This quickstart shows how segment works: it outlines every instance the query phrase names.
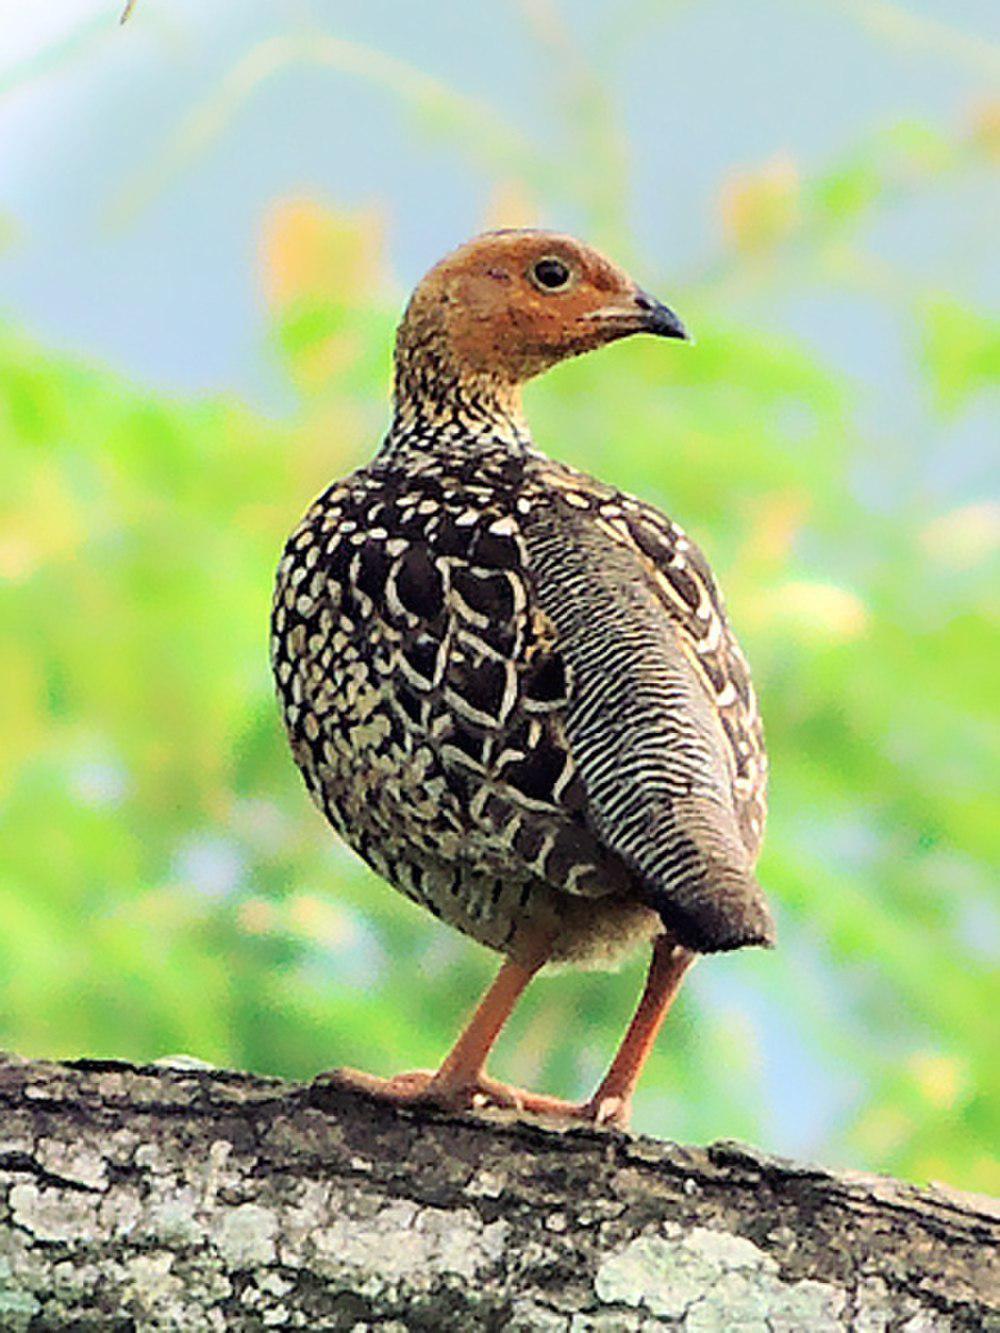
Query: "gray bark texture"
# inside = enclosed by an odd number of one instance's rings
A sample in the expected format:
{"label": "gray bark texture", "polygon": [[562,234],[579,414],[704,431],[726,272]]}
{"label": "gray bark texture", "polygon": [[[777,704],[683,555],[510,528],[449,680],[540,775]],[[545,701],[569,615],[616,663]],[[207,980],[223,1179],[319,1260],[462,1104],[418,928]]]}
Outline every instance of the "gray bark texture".
{"label": "gray bark texture", "polygon": [[998,1210],[985,1198],[793,1164],[729,1142],[699,1149],[581,1128],[559,1131],[497,1113],[458,1116],[391,1108],[322,1080],[307,1086],[172,1063],[141,1067],[98,1060],[55,1064],[0,1057],[0,1330],[248,1330],[310,1328],[316,1330],[659,1330],[780,1333],[784,1331],[998,1329]]}

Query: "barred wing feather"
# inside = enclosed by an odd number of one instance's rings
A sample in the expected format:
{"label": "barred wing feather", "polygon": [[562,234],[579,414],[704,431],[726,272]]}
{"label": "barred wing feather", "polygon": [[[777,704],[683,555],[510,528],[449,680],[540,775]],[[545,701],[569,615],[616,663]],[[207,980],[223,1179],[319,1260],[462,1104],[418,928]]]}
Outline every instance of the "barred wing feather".
{"label": "barred wing feather", "polygon": [[[668,520],[634,501],[631,514],[616,500],[594,499],[599,511],[586,513],[579,501],[564,504],[556,497],[551,504],[535,507],[523,530],[536,597],[553,626],[572,681],[565,721],[567,741],[587,795],[587,818],[605,845],[638,875],[645,897],[685,945],[707,951],[773,942],[773,922],[752,869],[763,817],[747,813],[749,797],[763,808],[763,762],[758,721],[744,708],[746,736],[724,721],[717,700],[745,699],[750,682],[723,680],[716,686],[702,665],[692,620],[698,612],[659,584],[657,563],[634,537],[642,515],[650,517],[665,535],[670,531]],[[711,596],[719,634],[733,641],[712,583],[695,573],[698,594]],[[761,751],[756,789],[748,794],[741,744]],[[653,548],[656,528],[650,520],[646,548]]]}

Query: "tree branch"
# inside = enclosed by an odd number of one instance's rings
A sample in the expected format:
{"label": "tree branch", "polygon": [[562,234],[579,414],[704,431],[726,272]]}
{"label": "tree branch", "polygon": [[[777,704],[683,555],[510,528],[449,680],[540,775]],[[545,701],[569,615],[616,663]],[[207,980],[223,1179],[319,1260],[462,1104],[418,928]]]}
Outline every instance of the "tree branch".
{"label": "tree branch", "polygon": [[985,1198],[785,1162],[732,1143],[700,1149],[581,1129],[559,1132],[499,1114],[460,1117],[392,1109],[323,1081],[304,1086],[222,1071],[90,1061],[54,1064],[0,1057],[0,1329],[65,1329],[482,1329],[596,1331],[654,1329],[779,1331],[977,1329],[1000,1325],[997,1268],[998,1212]]}

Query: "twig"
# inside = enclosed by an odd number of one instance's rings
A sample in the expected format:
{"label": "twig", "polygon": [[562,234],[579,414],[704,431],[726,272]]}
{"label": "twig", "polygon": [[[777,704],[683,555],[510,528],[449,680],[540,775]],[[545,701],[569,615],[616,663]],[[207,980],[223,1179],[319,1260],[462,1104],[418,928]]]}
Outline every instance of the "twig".
{"label": "twig", "polygon": [[167,178],[174,176],[209,147],[263,82],[297,67],[311,65],[355,77],[395,95],[404,105],[473,144],[476,154],[507,162],[516,162],[526,179],[545,180],[548,169],[545,161],[519,132],[504,124],[494,107],[454,91],[445,84],[404,61],[363,44],[321,33],[271,37],[256,44],[229,70],[207,99],[192,110],[174,135],[112,203],[108,218],[112,228],[127,224],[155,197]]}

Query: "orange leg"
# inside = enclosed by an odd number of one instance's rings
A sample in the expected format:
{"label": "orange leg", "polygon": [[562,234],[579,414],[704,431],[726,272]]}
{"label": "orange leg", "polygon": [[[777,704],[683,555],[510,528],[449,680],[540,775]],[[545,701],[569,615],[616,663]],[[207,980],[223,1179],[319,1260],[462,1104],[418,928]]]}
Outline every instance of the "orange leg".
{"label": "orange leg", "polygon": [[507,959],[437,1072],[423,1070],[406,1072],[387,1079],[350,1069],[337,1069],[327,1076],[333,1081],[394,1102],[430,1104],[447,1109],[463,1109],[476,1105],[490,1105],[620,1128],[628,1127],[632,1096],[643,1067],[683,979],[697,955],[661,936],[654,946],[645,988],[632,1022],[605,1077],[590,1100],[582,1104],[515,1089],[485,1075],[485,1062],[503,1027],[530,981],[545,962],[544,954],[529,967]]}
{"label": "orange leg", "polygon": [[525,966],[510,959],[506,960],[453,1047],[436,1073],[428,1071],[412,1071],[387,1079],[348,1069],[335,1070],[330,1077],[336,1082],[361,1089],[379,1097],[399,1102],[432,1104],[451,1109],[466,1108],[475,1104],[489,1104],[521,1109],[554,1111],[567,1105],[554,1099],[538,1098],[488,1078],[484,1071],[486,1059],[504,1025],[526,987],[545,961],[544,954],[532,966]]}
{"label": "orange leg", "polygon": [[695,953],[673,942],[666,936],[659,936],[655,943],[644,990],[635,1014],[609,1070],[590,1100],[577,1110],[580,1117],[597,1123],[626,1128],[630,1118],[632,1097],[642,1070],[686,973],[697,957]]}
{"label": "orange leg", "polygon": [[428,1092],[446,1097],[482,1085],[486,1060],[504,1025],[527,986],[542,964],[527,968],[509,959],[503,963],[496,978],[483,997],[466,1026],[428,1085]]}

